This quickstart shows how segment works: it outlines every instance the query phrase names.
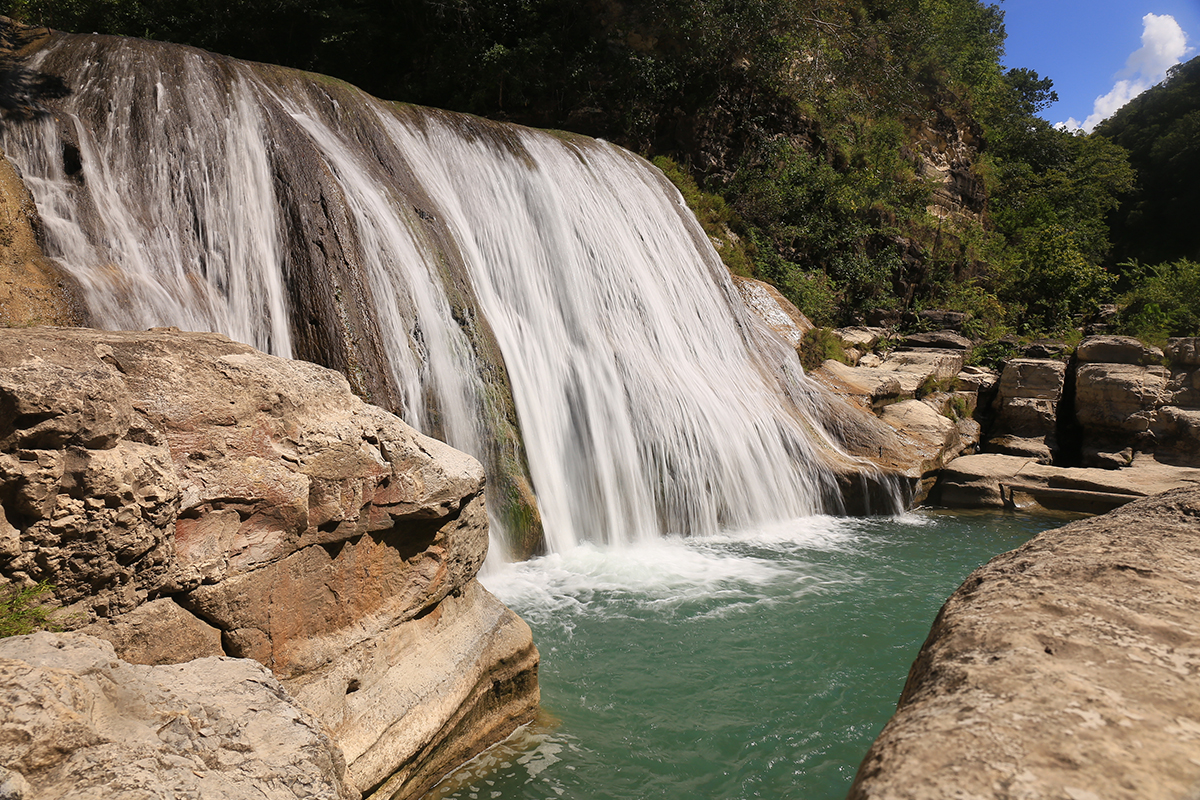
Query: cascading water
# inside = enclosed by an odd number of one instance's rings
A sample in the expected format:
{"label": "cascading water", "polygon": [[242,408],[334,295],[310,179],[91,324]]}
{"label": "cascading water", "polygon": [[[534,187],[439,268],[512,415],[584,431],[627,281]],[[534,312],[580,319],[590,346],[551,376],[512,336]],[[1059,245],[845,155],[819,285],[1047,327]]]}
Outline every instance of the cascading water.
{"label": "cascading water", "polygon": [[[747,314],[721,263],[673,187],[652,166],[613,145],[381,102],[337,82],[168,45],[113,38],[56,35],[25,67],[63,79],[63,98],[30,98],[31,119],[4,127],[0,142],[25,177],[45,221],[47,250],[80,282],[93,323],[110,329],[166,325],[220,331],[272,353],[313,360],[344,371],[358,389],[418,427],[480,457],[488,465],[494,515],[519,492],[526,460],[551,549],[581,541],[620,543],[671,534],[691,534],[820,511],[837,494],[815,410],[823,401],[807,381],[792,351]],[[512,432],[518,418],[525,452]]]}

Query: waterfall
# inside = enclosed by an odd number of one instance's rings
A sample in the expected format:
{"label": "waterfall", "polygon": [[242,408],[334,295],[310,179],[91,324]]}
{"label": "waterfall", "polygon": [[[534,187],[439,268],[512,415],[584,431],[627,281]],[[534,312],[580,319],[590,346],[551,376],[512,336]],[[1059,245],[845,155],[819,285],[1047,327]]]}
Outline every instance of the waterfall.
{"label": "waterfall", "polygon": [[380,101],[331,79],[206,54],[190,48],[111,37],[55,35],[24,68],[63,80],[62,97],[31,98],[37,112],[4,126],[0,143],[22,173],[43,217],[47,252],[80,283],[92,324],[124,330],[166,325],[218,331],[274,354],[311,359],[346,372],[357,391],[486,463],[494,524],[513,535],[521,493],[531,485],[549,548],[563,549],[583,540],[615,544],[674,534],[687,535],[820,512],[837,496],[832,459],[816,410],[828,402],[804,375],[793,351],[746,311],[715,251],[670,183],[649,163],[609,143]]}

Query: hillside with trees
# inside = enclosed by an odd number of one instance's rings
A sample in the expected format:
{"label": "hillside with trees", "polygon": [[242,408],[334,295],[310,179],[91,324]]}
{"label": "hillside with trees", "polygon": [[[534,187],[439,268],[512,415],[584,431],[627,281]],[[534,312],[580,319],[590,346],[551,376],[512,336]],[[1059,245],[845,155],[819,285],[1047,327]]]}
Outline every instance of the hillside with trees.
{"label": "hillside with trees", "polygon": [[[8,14],[63,29],[147,36],[334,75],[382,97],[603,137],[650,157],[680,186],[732,271],[772,282],[820,325],[909,318],[927,307],[968,312],[967,331],[977,337],[1063,335],[1130,286],[1136,270],[1117,267],[1133,252],[1123,240],[1113,254],[1112,230],[1133,240],[1141,220],[1158,214],[1147,204],[1158,184],[1146,183],[1131,207],[1136,178],[1125,149],[1133,150],[1139,170],[1163,154],[1107,127],[1092,137],[1056,130],[1038,113],[1055,98],[1051,79],[1024,68],[1005,69],[1003,12],[996,6],[972,0],[596,0],[581,4],[555,0],[285,0],[269,5],[233,0],[134,0],[14,0]],[[1184,143],[1174,158],[1195,159],[1194,111],[1167,138]],[[1180,68],[1168,84],[1181,85],[1190,73]]]}

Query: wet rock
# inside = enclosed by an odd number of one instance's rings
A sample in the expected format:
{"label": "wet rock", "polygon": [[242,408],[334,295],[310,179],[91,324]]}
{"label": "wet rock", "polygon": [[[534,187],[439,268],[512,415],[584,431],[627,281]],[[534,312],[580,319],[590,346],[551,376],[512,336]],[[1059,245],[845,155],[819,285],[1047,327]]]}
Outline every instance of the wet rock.
{"label": "wet rock", "polygon": [[734,284],[746,305],[772,330],[783,338],[793,347],[799,347],[803,341],[805,334],[815,327],[802,312],[773,286],[762,281],[731,275]]}

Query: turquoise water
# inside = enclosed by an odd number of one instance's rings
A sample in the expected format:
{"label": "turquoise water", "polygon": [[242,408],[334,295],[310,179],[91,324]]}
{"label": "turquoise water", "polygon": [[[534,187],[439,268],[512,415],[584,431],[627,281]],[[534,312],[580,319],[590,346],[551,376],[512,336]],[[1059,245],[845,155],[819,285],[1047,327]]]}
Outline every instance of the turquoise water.
{"label": "turquoise water", "polygon": [[612,548],[590,547],[507,567],[485,577],[485,584],[530,623],[541,654],[543,719],[449,778],[433,797],[478,800],[565,798],[569,800],[740,798],[844,799],[862,756],[892,713],[910,667],[942,602],[975,567],[1063,520],[1011,515],[923,511],[887,519],[808,518],[756,531]]}

